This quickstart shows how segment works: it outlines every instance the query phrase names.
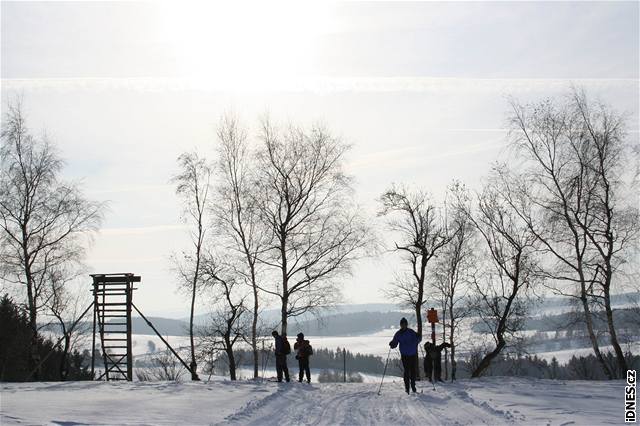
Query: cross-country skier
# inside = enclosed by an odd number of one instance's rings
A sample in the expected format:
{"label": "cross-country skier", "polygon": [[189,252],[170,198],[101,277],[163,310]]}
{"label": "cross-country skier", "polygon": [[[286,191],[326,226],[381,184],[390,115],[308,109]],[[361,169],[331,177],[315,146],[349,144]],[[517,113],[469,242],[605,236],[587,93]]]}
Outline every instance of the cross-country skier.
{"label": "cross-country skier", "polygon": [[288,370],[286,357],[290,353],[291,349],[286,337],[280,336],[277,331],[273,330],[272,335],[275,340],[275,358],[276,364],[277,378],[278,382],[282,382],[283,372],[286,382],[290,382],[289,372]]}
{"label": "cross-country skier", "polygon": [[410,387],[413,392],[416,393],[416,381],[418,361],[417,347],[422,338],[412,329],[408,327],[408,322],[406,318],[402,318],[400,322],[400,329],[395,334],[392,341],[389,344],[391,348],[396,348],[399,344],[404,373],[404,377],[405,391],[409,394]]}
{"label": "cross-country skier", "polygon": [[296,358],[299,363],[299,382],[303,382],[303,377],[306,372],[307,383],[310,383],[310,373],[309,358],[313,353],[312,347],[309,343],[309,341],[304,339],[304,334],[300,332],[297,336],[297,340],[294,345],[294,349],[296,352]]}
{"label": "cross-country skier", "polygon": [[[439,345],[436,345],[431,342],[427,342],[424,346],[425,352],[425,358],[424,363],[425,373],[427,377],[430,381],[435,380],[442,382],[441,375],[441,352],[445,347],[450,348],[451,346],[449,343],[445,342]],[[432,371],[434,373],[434,377],[432,380]]]}

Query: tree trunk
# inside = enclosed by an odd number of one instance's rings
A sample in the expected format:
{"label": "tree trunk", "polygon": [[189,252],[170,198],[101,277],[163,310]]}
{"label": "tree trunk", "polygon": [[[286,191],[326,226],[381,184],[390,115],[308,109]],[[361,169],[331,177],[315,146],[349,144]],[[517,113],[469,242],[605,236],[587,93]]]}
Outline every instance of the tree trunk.
{"label": "tree trunk", "polygon": [[[415,306],[417,334],[421,339],[423,335],[423,330],[422,309],[424,302],[424,287],[425,273],[428,260],[428,256],[423,253],[421,257],[420,270],[420,274],[417,278],[418,284],[418,293],[416,302]],[[421,372],[419,359],[415,361],[417,362],[416,369],[417,380],[421,380]]]}
{"label": "tree trunk", "polygon": [[613,379],[612,373],[605,361],[600,350],[596,335],[594,330],[592,316],[587,297],[585,281],[583,276],[581,276],[581,295],[580,299],[582,303],[585,316],[585,320],[589,336],[595,355],[605,374],[609,380]]}
{"label": "tree trunk", "polygon": [[254,378],[258,378],[259,368],[259,357],[257,343],[257,325],[258,321],[259,309],[258,292],[255,279],[255,273],[252,267],[252,279],[254,298],[253,316],[252,327],[252,337],[251,344],[253,353],[254,369]]}
{"label": "tree trunk", "polygon": [[228,338],[227,341],[227,347],[226,352],[228,357],[229,367],[230,376],[230,380],[235,381],[236,379],[236,364],[233,350],[230,342]]}
{"label": "tree trunk", "polygon": [[[515,278],[513,278],[513,288],[503,311],[502,311],[500,320],[496,329],[497,344],[495,349],[486,355],[481,361],[477,368],[473,372],[471,376],[473,378],[480,377],[483,372],[488,368],[490,364],[499,354],[506,345],[506,341],[504,339],[504,334],[508,317],[511,311],[511,306],[517,295],[518,289],[518,283],[520,274],[519,269],[515,274]],[[516,256],[516,261],[519,266],[521,252]]]}
{"label": "tree trunk", "polygon": [[[419,287],[419,293],[418,300],[415,306],[416,315],[417,329],[417,333],[419,337],[422,337],[422,320],[421,311],[423,303],[422,299],[423,289],[423,283]],[[416,361],[417,365],[416,366],[416,370],[417,380],[421,380],[421,376],[420,363],[418,359]]]}
{"label": "tree trunk", "polygon": [[[39,365],[38,340],[37,317],[37,311],[36,298],[34,292],[34,285],[30,265],[30,257],[25,244],[23,246],[23,252],[25,268],[25,273],[27,289],[29,316],[29,325],[32,333],[30,342],[29,371]],[[40,376],[40,368],[38,368],[33,375],[34,380],[38,380]],[[23,235],[26,240],[26,229],[23,228]]]}
{"label": "tree trunk", "polygon": [[[197,373],[197,364],[195,354],[194,331],[194,309],[196,296],[197,280],[198,278],[196,273],[193,282],[192,293],[190,315],[190,334],[191,356],[191,361],[190,365],[191,371],[191,377],[194,382],[199,380]],[[199,268],[199,255],[196,268]]]}
{"label": "tree trunk", "polygon": [[422,302],[421,300],[417,302],[416,301],[415,310],[417,326],[417,330],[416,331],[419,336],[422,336],[422,319],[421,312],[422,306]]}
{"label": "tree trunk", "polygon": [[63,353],[60,360],[59,369],[59,376],[61,381],[65,381],[67,375],[65,372],[66,368],[66,362],[68,351],[70,344],[70,336],[68,336],[65,324],[61,317],[54,313],[54,314],[60,323],[61,330],[63,335],[64,341]]}
{"label": "tree trunk", "polygon": [[450,337],[449,342],[451,346],[450,350],[451,370],[451,382],[455,381],[456,377],[456,372],[455,349],[454,335],[455,325],[455,319],[452,308],[453,304],[453,295],[451,295],[449,303],[450,325]]}
{"label": "tree trunk", "polygon": [[603,254],[605,277],[605,281],[603,287],[606,316],[610,336],[610,340],[617,358],[617,372],[613,372],[614,376],[621,378],[625,377],[628,367],[624,354],[619,344],[613,320],[613,315],[610,300],[610,291],[612,280],[613,268],[611,263],[614,253],[614,249],[615,241],[612,228],[613,220],[613,205],[611,201],[612,188],[608,178],[608,170],[605,164],[604,155],[601,147],[599,150],[599,169],[604,185],[605,192],[604,197],[604,204],[606,215],[606,227],[605,231],[606,241],[606,251],[603,249],[600,250]]}
{"label": "tree trunk", "polygon": [[70,336],[66,335],[66,330],[65,333],[63,353],[61,358],[60,367],[60,377],[61,381],[66,381],[68,376],[67,361],[70,345]]}
{"label": "tree trunk", "polygon": [[455,359],[455,346],[452,340],[451,345],[451,350],[450,354],[451,360],[451,382],[454,382],[456,379],[456,373],[457,365]]}
{"label": "tree trunk", "polygon": [[[444,380],[447,381],[449,376],[448,371],[449,373],[448,358],[448,351],[446,347],[444,349]],[[446,312],[444,312],[443,315],[443,329],[442,334],[443,342],[446,342]]]}
{"label": "tree trunk", "polygon": [[486,355],[481,361],[478,366],[473,372],[471,376],[472,378],[476,378],[481,376],[484,371],[488,368],[491,363],[499,354],[504,347],[506,343],[500,336],[499,341],[495,349]]}
{"label": "tree trunk", "polygon": [[[614,378],[623,378],[625,375],[628,368],[625,356],[619,344],[616,331],[614,325],[609,292],[609,286],[606,284],[604,291],[604,300],[607,322],[610,336],[610,340],[615,352],[617,360],[617,371]],[[606,281],[610,282],[610,276],[608,276]]]}
{"label": "tree trunk", "polygon": [[423,302],[424,294],[424,284],[426,268],[428,260],[427,255],[423,253],[421,257],[420,271],[420,275],[418,278],[418,293],[415,306],[416,312],[417,330],[417,334],[422,338],[423,325],[421,311],[424,301]]}
{"label": "tree trunk", "polygon": [[287,263],[286,250],[285,239],[281,238],[280,252],[281,256],[282,266],[281,264],[282,276],[282,295],[281,299],[282,303],[281,310],[281,335],[286,338],[287,334],[287,322],[288,300],[288,278]]}
{"label": "tree trunk", "polygon": [[281,335],[284,337],[288,336],[287,335],[287,312],[288,298],[284,297],[282,298],[281,317]]}

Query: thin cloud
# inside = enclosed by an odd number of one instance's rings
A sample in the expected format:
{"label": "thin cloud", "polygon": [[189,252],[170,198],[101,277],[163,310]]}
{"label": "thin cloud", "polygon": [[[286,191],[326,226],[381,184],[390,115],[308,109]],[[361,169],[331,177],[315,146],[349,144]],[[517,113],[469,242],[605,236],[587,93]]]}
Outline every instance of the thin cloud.
{"label": "thin cloud", "polygon": [[[445,158],[458,157],[480,152],[499,149],[504,147],[509,143],[503,139],[475,144],[468,144],[456,149],[444,150],[435,154],[419,155],[426,150],[423,145],[416,145],[404,148],[380,151],[371,154],[360,160],[350,163],[349,166],[354,169],[363,169],[385,167],[407,167],[412,165]],[[493,129],[482,129],[487,130],[495,131]]]}
{"label": "thin cloud", "polygon": [[106,236],[115,236],[138,235],[157,233],[180,231],[183,231],[189,228],[185,225],[156,225],[158,226],[135,227],[111,228],[104,228],[99,231],[100,234]]}
{"label": "thin cloud", "polygon": [[88,189],[87,192],[92,195],[108,194],[119,193],[142,192],[159,191],[164,191],[168,189],[174,190],[172,186],[168,184],[157,184],[155,185],[137,185],[117,187],[110,188],[92,189]]}
{"label": "thin cloud", "polygon": [[124,265],[131,264],[136,265],[142,263],[156,263],[165,262],[166,258],[159,256],[154,257],[130,257],[112,258],[108,257],[92,258],[87,259],[86,263],[93,265],[99,265],[126,264]]}
{"label": "thin cloud", "polygon": [[221,92],[304,92],[323,93],[356,92],[426,92],[453,91],[457,92],[506,90],[516,92],[555,88],[565,90],[569,85],[574,84],[592,88],[603,87],[638,87],[640,83],[637,79],[608,78],[600,79],[589,78],[561,79],[535,78],[479,78],[415,77],[319,77],[269,78],[258,78],[231,80],[223,78],[199,79],[146,77],[142,78],[47,78],[25,79],[2,79],[2,91],[28,91],[53,90],[62,92],[83,90],[102,91],[121,90],[145,92],[187,91],[192,90]]}

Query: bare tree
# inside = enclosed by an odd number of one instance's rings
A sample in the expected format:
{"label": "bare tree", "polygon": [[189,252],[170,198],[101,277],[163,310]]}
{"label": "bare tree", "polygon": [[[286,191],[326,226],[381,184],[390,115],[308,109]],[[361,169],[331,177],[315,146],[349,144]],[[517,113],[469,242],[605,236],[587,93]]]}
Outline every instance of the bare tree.
{"label": "bare tree", "polygon": [[272,237],[271,242],[260,259],[261,263],[276,271],[277,276],[271,277],[277,284],[269,288],[260,287],[267,293],[281,300],[281,333],[286,336],[288,319],[335,303],[340,298],[339,280],[350,272],[351,265],[368,243],[369,232],[359,215],[353,200],[350,179],[343,171],[344,155],[349,148],[320,125],[307,130],[292,125],[283,130],[275,128],[270,121],[264,120],[261,137],[262,145],[258,152],[256,169],[257,203],[261,217]]}
{"label": "bare tree", "polygon": [[163,351],[157,352],[148,358],[151,368],[136,368],[136,374],[138,381],[168,381],[181,382],[184,367],[168,349]]}
{"label": "bare tree", "polygon": [[[622,286],[621,274],[638,233],[638,217],[637,198],[624,182],[625,156],[632,151],[625,138],[624,121],[606,105],[591,105],[582,92],[575,90],[566,102],[561,104],[553,100],[547,100],[538,104],[522,106],[513,101],[512,126],[514,130],[514,145],[523,157],[527,166],[520,181],[517,200],[511,200],[531,231],[535,233],[547,253],[556,262],[544,272],[556,285],[552,287],[557,293],[579,298],[584,314],[584,319],[595,355],[608,378],[620,377],[626,369],[626,361],[618,340],[613,318],[610,299],[612,285]],[[600,350],[593,323],[594,307],[605,311],[610,338],[618,363],[618,372],[611,371]]]}
{"label": "bare tree", "polygon": [[[593,193],[594,207],[591,211],[592,216],[589,221],[580,223],[598,256],[598,261],[594,268],[600,271],[597,282],[601,292],[610,339],[617,359],[617,377],[623,378],[628,369],[628,364],[619,342],[613,318],[613,311],[611,305],[611,291],[615,276],[627,261],[628,248],[636,243],[640,226],[637,193],[625,193],[625,186],[622,180],[625,164],[625,155],[630,152],[625,140],[624,120],[604,105],[590,106],[584,93],[574,92],[573,100],[577,114],[582,120],[592,160],[587,163],[593,175],[594,185]],[[633,199],[631,203],[625,200],[630,194]]]}
{"label": "bare tree", "polygon": [[521,330],[528,306],[527,293],[534,283],[536,269],[536,237],[532,234],[506,200],[505,192],[507,190],[500,179],[492,176],[478,197],[477,214],[473,214],[470,210],[466,210],[466,215],[473,223],[484,240],[490,256],[490,261],[486,271],[481,276],[477,275],[474,279],[476,311],[492,335],[495,343],[495,348],[486,354],[472,373],[472,377],[479,377],[483,372],[510,342],[517,331]]}
{"label": "bare tree", "polygon": [[190,231],[192,247],[189,251],[183,251],[179,257],[174,255],[174,265],[179,278],[179,286],[188,291],[191,299],[189,327],[190,337],[191,359],[190,365],[192,380],[198,380],[194,338],[194,313],[197,293],[203,285],[202,272],[203,252],[208,226],[206,214],[210,187],[211,169],[207,162],[196,153],[183,153],[178,158],[180,172],[171,179],[176,185],[176,192],[183,201],[183,219],[193,227]]}
{"label": "bare tree", "polygon": [[48,278],[50,297],[47,298],[47,306],[50,314],[56,319],[62,333],[63,353],[60,362],[60,380],[64,381],[67,377],[67,362],[68,356],[78,345],[82,345],[90,330],[89,321],[80,322],[80,317],[90,302],[89,295],[85,288],[73,290],[72,284],[84,271],[80,269],[70,270],[66,268],[57,268],[48,272]]}
{"label": "bare tree", "polygon": [[37,139],[28,131],[20,103],[10,104],[1,130],[0,165],[0,241],[1,256],[0,270],[3,281],[22,287],[26,290],[26,302],[32,334],[32,366],[38,365],[35,343],[38,335],[38,313],[44,309],[51,292],[47,292],[47,281],[50,271],[63,265],[79,263],[84,255],[84,246],[89,236],[100,227],[104,205],[87,200],[76,183],[63,181],[60,176],[64,163],[51,143],[44,137]]}
{"label": "bare tree", "polygon": [[380,215],[387,216],[389,229],[397,233],[401,242],[395,242],[395,250],[404,253],[411,268],[410,275],[397,281],[388,295],[414,309],[417,323],[417,333],[422,337],[422,308],[425,301],[425,283],[428,263],[451,239],[447,229],[446,224],[440,210],[425,192],[418,191],[412,192],[402,187],[398,188],[394,186],[383,194],[380,198],[382,208]]}
{"label": "bare tree", "polygon": [[434,275],[436,287],[441,295],[443,308],[443,341],[447,330],[449,334],[448,339],[450,344],[451,376],[453,382],[456,378],[456,365],[455,353],[457,336],[461,323],[471,312],[468,305],[469,292],[477,260],[474,252],[477,248],[476,231],[474,224],[466,213],[470,202],[470,198],[464,186],[458,182],[454,182],[449,189],[449,196],[446,204],[448,227],[452,235],[451,241],[443,249],[437,261]]}
{"label": "bare tree", "polygon": [[253,299],[251,333],[249,344],[251,345],[253,355],[254,379],[259,375],[259,357],[258,348],[259,332],[258,328],[260,301],[258,277],[261,269],[258,258],[269,242],[271,235],[260,220],[260,211],[257,204],[255,185],[255,169],[248,143],[246,130],[241,127],[236,117],[228,115],[222,118],[217,133],[219,142],[217,171],[218,181],[216,199],[213,208],[215,219],[223,237],[227,239],[231,249],[240,253],[238,270],[246,284],[251,287]]}
{"label": "bare tree", "polygon": [[241,275],[230,265],[222,261],[212,254],[208,254],[203,262],[203,271],[212,292],[213,308],[210,323],[202,329],[200,342],[203,352],[208,355],[221,350],[225,352],[229,364],[230,380],[236,380],[236,370],[237,366],[234,351],[235,344],[246,339],[247,329],[245,302],[245,296],[237,277]]}

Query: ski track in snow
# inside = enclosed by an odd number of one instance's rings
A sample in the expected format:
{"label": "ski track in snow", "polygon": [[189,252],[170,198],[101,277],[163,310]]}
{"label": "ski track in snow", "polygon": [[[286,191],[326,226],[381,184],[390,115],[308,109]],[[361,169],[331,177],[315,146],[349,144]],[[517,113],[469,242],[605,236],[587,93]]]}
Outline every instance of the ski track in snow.
{"label": "ski track in snow", "polygon": [[210,382],[132,382],[1,383],[0,388],[0,425],[48,424],[59,425],[199,425],[203,424],[282,425],[497,425],[526,424],[558,426],[620,424],[624,381],[558,381],[508,377],[491,377],[437,385],[435,392],[429,382],[418,382],[418,394],[405,395],[402,381],[396,378],[384,383],[381,396],[377,394],[378,386],[373,383],[286,383],[242,381],[232,382],[218,378]]}
{"label": "ski track in snow", "polygon": [[264,403],[250,404],[227,418],[227,422],[231,424],[238,422],[251,425],[279,425],[284,424],[307,425],[366,425],[370,424],[391,425],[437,425],[441,424],[452,425],[475,424],[497,425],[513,423],[513,418],[510,413],[495,409],[484,403],[478,403],[463,390],[451,390],[441,386],[434,392],[431,386],[420,382],[418,391],[423,393],[408,395],[402,391],[403,383],[387,383],[383,388],[382,395],[377,396],[377,388],[369,384],[279,384],[279,391],[267,397]]}

